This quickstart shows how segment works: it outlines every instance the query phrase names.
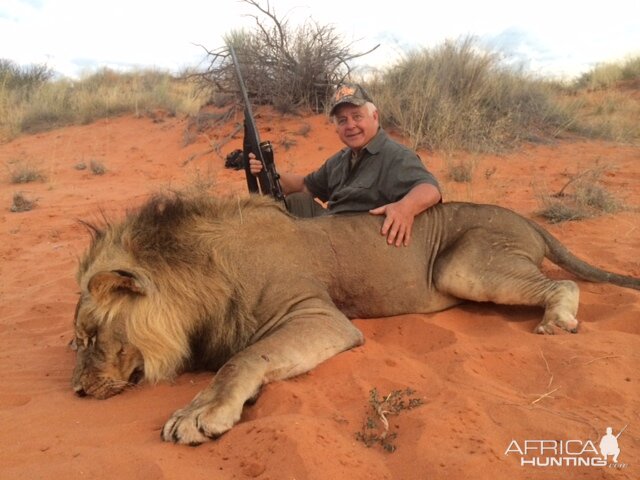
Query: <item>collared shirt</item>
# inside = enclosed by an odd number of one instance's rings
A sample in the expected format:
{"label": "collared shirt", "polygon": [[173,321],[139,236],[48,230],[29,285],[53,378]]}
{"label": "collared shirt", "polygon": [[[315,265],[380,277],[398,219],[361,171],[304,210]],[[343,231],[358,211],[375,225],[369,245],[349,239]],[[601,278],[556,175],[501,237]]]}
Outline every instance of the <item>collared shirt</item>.
{"label": "collared shirt", "polygon": [[330,213],[362,212],[400,200],[415,186],[422,183],[428,183],[439,189],[438,181],[424,166],[417,154],[403,145],[391,139],[383,129],[379,129],[375,137],[365,146],[351,168],[351,160],[354,152],[349,148],[345,148],[330,158],[316,171],[311,173],[304,178],[305,185],[314,196],[327,203]]}

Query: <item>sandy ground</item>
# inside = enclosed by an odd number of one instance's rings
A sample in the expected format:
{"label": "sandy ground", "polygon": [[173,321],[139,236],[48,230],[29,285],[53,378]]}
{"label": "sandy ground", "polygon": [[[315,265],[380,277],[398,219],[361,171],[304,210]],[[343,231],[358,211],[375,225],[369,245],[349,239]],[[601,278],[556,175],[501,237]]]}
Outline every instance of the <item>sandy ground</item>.
{"label": "sandy ground", "polygon": [[[241,119],[237,118],[206,132],[186,134],[188,120],[156,114],[153,118],[117,118],[20,138],[0,146],[0,164],[30,163],[46,174],[44,181],[12,186],[5,171],[0,179],[0,381],[0,479],[134,478],[139,479],[398,479],[531,478],[638,479],[640,468],[640,292],[581,281],[580,334],[542,337],[531,333],[541,314],[538,309],[471,304],[434,314],[354,321],[366,336],[366,344],[327,361],[309,374],[267,386],[255,406],[247,407],[240,424],[217,441],[194,448],[162,443],[159,433],[164,421],[208,383],[212,374],[184,374],[172,384],[145,385],[105,401],[75,397],[69,385],[75,356],[67,346],[72,337],[72,319],[78,291],[75,281],[77,259],[90,239],[78,220],[96,220],[101,209],[113,217],[141,203],[152,191],[211,182],[214,194],[246,194],[243,173],[225,169],[222,157],[207,151],[227,138]],[[528,145],[508,155],[438,155],[422,152],[422,158],[442,182],[446,199],[501,204],[531,217],[539,207],[538,193],[558,191],[576,171],[606,164],[605,185],[631,208],[618,214],[547,227],[578,255],[602,267],[640,277],[640,148],[571,138],[549,144]],[[325,117],[270,116],[265,112],[258,119],[262,137],[275,143],[278,169],[305,173],[318,165],[341,145]],[[355,439],[367,416],[369,393],[375,387],[380,394],[411,387],[424,405],[389,418],[397,451],[389,454],[379,446],[369,448]],[[571,466],[577,458],[590,462],[607,426],[616,433],[628,425],[618,440],[621,451],[617,466]],[[459,185],[446,179],[447,161],[471,157],[476,166],[473,182]],[[13,193],[18,191],[38,201],[34,211],[10,213]],[[78,163],[102,162],[108,172],[100,176],[76,168]],[[543,462],[559,458],[563,466],[541,467],[521,462],[537,456]],[[238,134],[220,148],[223,155],[242,144]],[[535,440],[547,440],[547,451],[531,450],[522,456],[516,448],[536,448]],[[549,263],[544,269],[554,278],[572,277]],[[561,442],[569,451],[551,450]]]}

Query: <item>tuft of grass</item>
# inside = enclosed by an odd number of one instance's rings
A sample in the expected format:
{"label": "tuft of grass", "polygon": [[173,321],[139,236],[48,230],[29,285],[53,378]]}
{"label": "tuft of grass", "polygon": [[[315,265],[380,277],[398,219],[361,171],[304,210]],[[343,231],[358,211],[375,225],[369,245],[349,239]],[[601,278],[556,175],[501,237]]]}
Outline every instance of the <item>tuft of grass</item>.
{"label": "tuft of grass", "polygon": [[390,433],[388,417],[394,415],[399,415],[402,411],[413,409],[425,403],[422,399],[410,396],[416,392],[409,388],[402,390],[395,390],[385,396],[380,397],[376,388],[369,391],[369,411],[363,423],[362,430],[356,433],[356,440],[363,442],[368,448],[379,444],[386,452],[393,453],[396,449],[395,440],[397,437],[397,432]]}
{"label": "tuft of grass", "polygon": [[32,210],[36,205],[37,201],[28,199],[22,192],[15,192],[13,195],[12,204],[10,208],[10,212],[23,212]]}
{"label": "tuft of grass", "polygon": [[18,160],[19,161],[9,162],[8,167],[10,175],[10,182],[13,184],[24,184],[38,181],[42,181],[46,178],[39,169],[35,167],[28,161]]}
{"label": "tuft of grass", "polygon": [[105,174],[107,170],[103,163],[100,161],[95,159],[91,159],[90,162],[89,167],[91,171],[94,175],[101,175]]}
{"label": "tuft of grass", "polygon": [[449,179],[458,183],[468,183],[472,181],[473,177],[473,172],[475,168],[472,161],[460,161],[458,162],[447,162],[447,174]]}
{"label": "tuft of grass", "polygon": [[556,223],[581,220],[604,214],[616,213],[624,208],[623,203],[619,200],[600,183],[600,178],[606,167],[596,167],[571,176],[568,182],[555,194],[540,195],[540,202],[543,206],[537,213],[551,223]]}
{"label": "tuft of grass", "polygon": [[296,135],[301,136],[306,138],[307,137],[311,130],[311,126],[309,123],[305,122],[304,121],[294,133]]}
{"label": "tuft of grass", "polygon": [[285,151],[287,151],[291,148],[297,144],[297,142],[295,139],[285,135],[280,139],[279,144],[279,145],[283,147]]}
{"label": "tuft of grass", "polygon": [[197,168],[192,171],[191,178],[186,188],[187,192],[198,195],[209,194],[211,189],[216,183],[214,174],[209,165],[208,165],[205,171],[201,171],[201,169]]}

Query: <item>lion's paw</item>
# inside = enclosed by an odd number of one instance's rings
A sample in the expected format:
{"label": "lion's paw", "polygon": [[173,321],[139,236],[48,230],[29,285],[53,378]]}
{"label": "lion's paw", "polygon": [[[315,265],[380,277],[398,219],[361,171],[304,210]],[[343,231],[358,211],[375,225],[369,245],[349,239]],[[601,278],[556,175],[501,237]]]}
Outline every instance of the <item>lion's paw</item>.
{"label": "lion's paw", "polygon": [[578,320],[573,316],[568,315],[563,317],[559,316],[553,320],[546,318],[535,328],[534,332],[540,334],[551,335],[559,333],[578,333]]}
{"label": "lion's paw", "polygon": [[199,445],[207,441],[215,439],[233,427],[233,425],[240,419],[241,411],[241,407],[239,412],[234,412],[232,408],[208,404],[195,408],[187,408],[179,410],[173,414],[163,427],[161,435],[164,441],[193,446]]}

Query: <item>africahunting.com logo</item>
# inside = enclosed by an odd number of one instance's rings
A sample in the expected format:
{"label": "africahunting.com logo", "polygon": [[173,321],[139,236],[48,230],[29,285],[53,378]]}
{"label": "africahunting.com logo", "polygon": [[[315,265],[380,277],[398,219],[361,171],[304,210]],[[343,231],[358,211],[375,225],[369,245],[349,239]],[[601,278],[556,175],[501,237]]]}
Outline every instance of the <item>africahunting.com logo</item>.
{"label": "africahunting.com logo", "polygon": [[612,427],[607,427],[606,432],[601,438],[597,445],[592,440],[512,440],[506,450],[504,455],[520,455],[520,466],[547,467],[557,466],[572,467],[584,466],[593,467],[626,468],[628,465],[619,461],[621,450],[618,439],[627,427],[626,425],[618,433],[614,435]]}

